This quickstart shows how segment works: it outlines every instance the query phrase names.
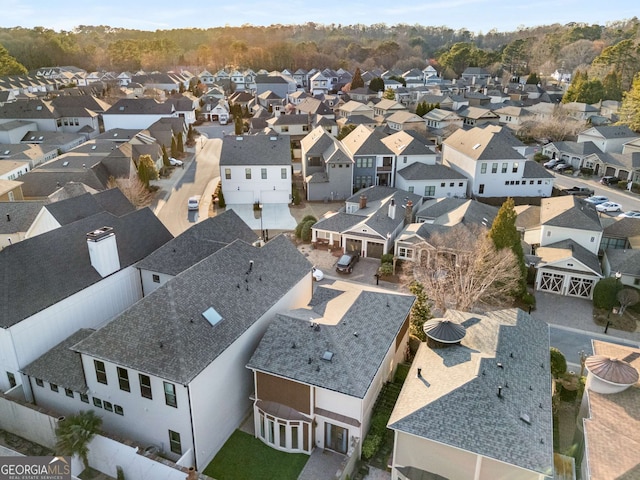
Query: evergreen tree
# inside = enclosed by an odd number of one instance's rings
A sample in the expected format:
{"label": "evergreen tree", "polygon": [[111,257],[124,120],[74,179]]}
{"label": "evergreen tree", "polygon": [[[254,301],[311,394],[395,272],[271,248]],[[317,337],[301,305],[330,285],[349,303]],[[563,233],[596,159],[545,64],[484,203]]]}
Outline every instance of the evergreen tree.
{"label": "evergreen tree", "polygon": [[604,90],[604,95],[603,99],[610,100],[621,101],[622,99],[621,81],[620,76],[615,70],[611,70],[604,78],[602,82]]}
{"label": "evergreen tree", "polygon": [[178,152],[177,147],[175,136],[172,136],[171,147],[171,156],[174,157],[174,158],[178,156]]}
{"label": "evergreen tree", "polygon": [[427,113],[427,109],[426,102],[419,102],[416,106],[416,115],[422,117]]}
{"label": "evergreen tree", "polygon": [[384,99],[395,100],[395,93],[393,89],[391,88],[387,88],[384,92],[383,97]]}
{"label": "evergreen tree", "polygon": [[195,134],[192,126],[190,123],[188,130],[187,137],[187,142],[192,142]]}
{"label": "evergreen tree", "polygon": [[498,251],[504,248],[508,248],[512,250],[515,255],[521,272],[519,284],[513,289],[521,296],[526,293],[526,267],[524,261],[524,253],[522,247],[520,234],[516,228],[516,222],[517,216],[514,202],[512,198],[508,198],[502,205],[497,214],[490,229],[489,234],[493,241],[494,245]]}
{"label": "evergreen tree", "polygon": [[370,90],[375,92],[384,91],[385,87],[383,79],[379,77],[375,77],[370,81],[369,88]]}
{"label": "evergreen tree", "polygon": [[184,151],[183,135],[182,132],[179,132],[177,138],[177,148],[178,152],[183,153]]}
{"label": "evergreen tree", "polygon": [[620,121],[617,123],[626,125],[636,132],[640,132],[640,72],[634,78],[631,89],[623,94],[623,98],[619,114]]}
{"label": "evergreen tree", "polygon": [[242,135],[243,133],[243,120],[241,116],[234,116],[234,130],[236,135]]}
{"label": "evergreen tree", "polygon": [[339,133],[336,138],[338,139],[336,140],[341,140],[343,139],[353,131],[356,127],[355,125],[351,124],[347,125],[346,125],[340,129]]}
{"label": "evergreen tree", "polygon": [[567,89],[562,99],[562,103],[568,103],[572,102],[577,101],[578,95],[583,83],[588,80],[588,75],[585,71],[584,73],[578,70],[572,79],[571,83]]}
{"label": "evergreen tree", "polygon": [[168,167],[170,166],[169,157],[167,153],[165,145],[163,143],[162,148],[163,165],[166,167]]}
{"label": "evergreen tree", "polygon": [[362,78],[360,69],[358,66],[355,71],[354,75],[351,82],[351,90],[364,87],[364,81]]}
{"label": "evergreen tree", "polygon": [[423,328],[424,323],[432,318],[430,307],[423,283],[417,282],[413,282],[409,288],[412,294],[415,295],[416,299],[412,307],[410,317],[410,334],[424,342],[427,338]]}
{"label": "evergreen tree", "polygon": [[536,85],[540,83],[540,79],[536,73],[534,72],[527,77],[526,84],[531,84]]}
{"label": "evergreen tree", "polygon": [[140,179],[148,189],[150,180],[154,180],[158,178],[158,171],[155,164],[152,159],[150,155],[141,155],[138,160],[138,175]]}
{"label": "evergreen tree", "polygon": [[4,46],[0,45],[0,76],[19,75],[27,74],[28,73],[27,69],[12,56],[9,53]]}

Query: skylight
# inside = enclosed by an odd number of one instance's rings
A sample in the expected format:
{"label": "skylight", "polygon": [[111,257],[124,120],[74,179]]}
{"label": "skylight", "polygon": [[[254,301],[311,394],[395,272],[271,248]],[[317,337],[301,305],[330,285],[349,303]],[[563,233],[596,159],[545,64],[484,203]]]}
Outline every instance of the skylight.
{"label": "skylight", "polygon": [[213,326],[220,322],[222,320],[222,316],[212,307],[210,307],[202,313],[202,316]]}
{"label": "skylight", "polygon": [[330,351],[325,351],[323,355],[322,354],[322,359],[326,361],[331,361],[333,356],[334,356],[334,353]]}

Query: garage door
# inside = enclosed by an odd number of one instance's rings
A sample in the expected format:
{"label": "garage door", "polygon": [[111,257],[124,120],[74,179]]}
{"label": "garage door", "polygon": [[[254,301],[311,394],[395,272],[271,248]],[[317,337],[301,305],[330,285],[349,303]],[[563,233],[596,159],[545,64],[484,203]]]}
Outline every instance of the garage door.
{"label": "garage door", "polygon": [[582,278],[578,277],[572,277],[570,280],[567,295],[572,296],[589,298],[591,297],[591,293],[595,284],[595,279]]}
{"label": "garage door", "polygon": [[352,239],[348,238],[346,242],[346,251],[349,252],[356,252],[361,253],[362,251],[362,240]]}
{"label": "garage door", "polygon": [[252,191],[234,191],[232,190],[228,192],[223,191],[224,195],[224,199],[226,204],[254,204],[254,195]]}
{"label": "garage door", "polygon": [[541,275],[541,279],[540,284],[538,288],[541,291],[545,291],[555,293],[562,293],[562,287],[564,279],[564,274],[559,274],[547,272],[543,272]]}
{"label": "garage door", "polygon": [[263,203],[282,204],[286,204],[290,203],[289,192],[285,190],[268,190],[266,191],[261,191],[260,198]]}
{"label": "garage door", "polygon": [[367,257],[374,258],[381,258],[384,252],[384,244],[380,243],[367,242]]}

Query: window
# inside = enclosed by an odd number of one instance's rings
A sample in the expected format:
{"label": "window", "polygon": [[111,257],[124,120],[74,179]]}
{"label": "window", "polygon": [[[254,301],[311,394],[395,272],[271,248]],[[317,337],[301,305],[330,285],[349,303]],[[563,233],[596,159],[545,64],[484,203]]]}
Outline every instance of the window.
{"label": "window", "polygon": [[434,196],[435,194],[435,186],[425,186],[424,192],[424,196]]}
{"label": "window", "polygon": [[444,188],[446,184],[444,183],[446,182],[443,182],[439,185]]}
{"label": "window", "polygon": [[247,179],[251,179],[251,168],[246,168],[245,171],[245,178]]}
{"label": "window", "polygon": [[287,168],[281,168],[281,179],[287,179]]}
{"label": "window", "polygon": [[119,405],[114,405],[114,412],[119,415],[123,416],[124,415],[123,408]]}
{"label": "window", "polygon": [[403,159],[403,163],[406,164],[407,162],[407,156],[404,156]]}
{"label": "window", "polygon": [[509,181],[507,181],[509,180],[505,181],[505,185],[509,185]]}
{"label": "window", "polygon": [[159,275],[155,274],[154,275],[153,273],[152,278],[153,283],[160,283],[160,279]]}
{"label": "window", "polygon": [[515,182],[515,185],[519,185],[520,183],[519,179],[518,181],[517,179]]}
{"label": "window", "polygon": [[177,400],[175,388],[175,385],[167,382],[164,382],[165,401],[168,406],[177,407]]}
{"label": "window", "polygon": [[492,173],[494,174],[497,173],[498,167],[498,163],[493,163],[492,166],[491,174]]}
{"label": "window", "polygon": [[408,192],[413,193],[414,193],[414,186],[409,186],[408,188]]}
{"label": "window", "polygon": [[265,180],[266,178],[267,180],[267,169],[265,168],[261,168],[261,179]]}
{"label": "window", "polygon": [[506,162],[502,164],[502,167],[501,172],[503,173],[507,173],[508,163],[507,164]]}
{"label": "window", "polygon": [[65,387],[65,392],[66,396],[71,397],[69,398],[74,398],[74,394],[73,390],[66,388]]}
{"label": "window", "polygon": [[94,406],[99,407],[97,408],[102,408],[102,403],[101,399],[94,397],[93,398],[93,402]]}
{"label": "window", "polygon": [[127,392],[130,392],[130,384],[128,374],[128,370],[124,368],[118,367],[117,368],[117,369],[119,384],[120,389]]}
{"label": "window", "polygon": [[514,162],[512,166],[512,173],[517,173],[519,167],[519,163],[518,162]]}
{"label": "window", "polygon": [[44,387],[44,383],[43,380],[36,378],[35,381],[36,385],[40,387]]}
{"label": "window", "polygon": [[413,250],[405,247],[399,247],[398,250],[398,256],[403,258],[407,258],[408,259],[413,258]]}
{"label": "window", "polygon": [[287,126],[282,126],[281,129],[282,132],[285,133],[289,132],[289,127]]}
{"label": "window", "polygon": [[483,162],[482,164],[481,162],[481,169],[480,173],[483,174],[485,174],[487,171],[487,163]]}
{"label": "window", "polygon": [[454,187],[455,186],[455,182],[450,182],[449,187]]}
{"label": "window", "polygon": [[464,185],[464,183],[463,182],[459,182],[458,187],[463,187]]}
{"label": "window", "polygon": [[593,243],[595,239],[596,238],[592,236],[590,240],[591,243]]}
{"label": "window", "polygon": [[110,403],[112,402],[104,401],[103,405],[105,410],[112,412],[113,410],[113,405]]}
{"label": "window", "polygon": [[479,187],[479,194],[483,194],[484,192],[485,185],[484,184],[480,184]]}
{"label": "window", "polygon": [[7,376],[9,381],[10,387],[11,388],[15,387],[17,384],[14,373],[8,372],[7,371]]}
{"label": "window", "polygon": [[231,178],[231,169],[229,168],[225,168],[225,178],[226,180],[230,180]]}
{"label": "window", "polygon": [[180,435],[178,432],[176,432],[169,430],[169,435],[170,451],[181,456],[182,453]]}
{"label": "window", "polygon": [[50,389],[55,392],[58,392],[59,390],[58,385],[53,383],[50,384]]}
{"label": "window", "polygon": [[291,441],[291,448],[295,450],[299,449],[298,439],[298,435],[299,427],[297,426],[291,426],[291,436],[292,434]]}
{"label": "window", "polygon": [[530,180],[529,184],[532,185],[534,184],[534,180]]}
{"label": "window", "polygon": [[94,360],[94,364],[96,373],[96,377],[98,382],[103,384],[107,384],[107,378],[105,366],[104,362],[98,360]]}
{"label": "window", "polygon": [[87,394],[81,393],[80,394],[80,400],[85,403],[89,403],[88,396]]}
{"label": "window", "polygon": [[152,392],[150,380],[150,377],[146,375],[140,374],[139,375],[140,386],[141,392],[141,396],[146,397],[144,398],[152,399]]}
{"label": "window", "polygon": [[542,183],[542,180],[538,180],[537,183],[539,185],[543,184]]}
{"label": "window", "polygon": [[279,437],[280,447],[286,447],[286,425],[279,423]]}

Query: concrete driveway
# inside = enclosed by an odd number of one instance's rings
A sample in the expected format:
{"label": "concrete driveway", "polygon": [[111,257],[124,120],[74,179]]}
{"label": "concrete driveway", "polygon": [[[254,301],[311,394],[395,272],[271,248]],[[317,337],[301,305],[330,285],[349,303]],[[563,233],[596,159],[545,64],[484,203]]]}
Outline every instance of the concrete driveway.
{"label": "concrete driveway", "polygon": [[291,214],[288,204],[264,204],[261,216],[259,211],[253,211],[253,204],[227,204],[225,209],[233,209],[252,230],[260,231],[261,229],[268,230],[294,230],[297,224],[295,219]]}

